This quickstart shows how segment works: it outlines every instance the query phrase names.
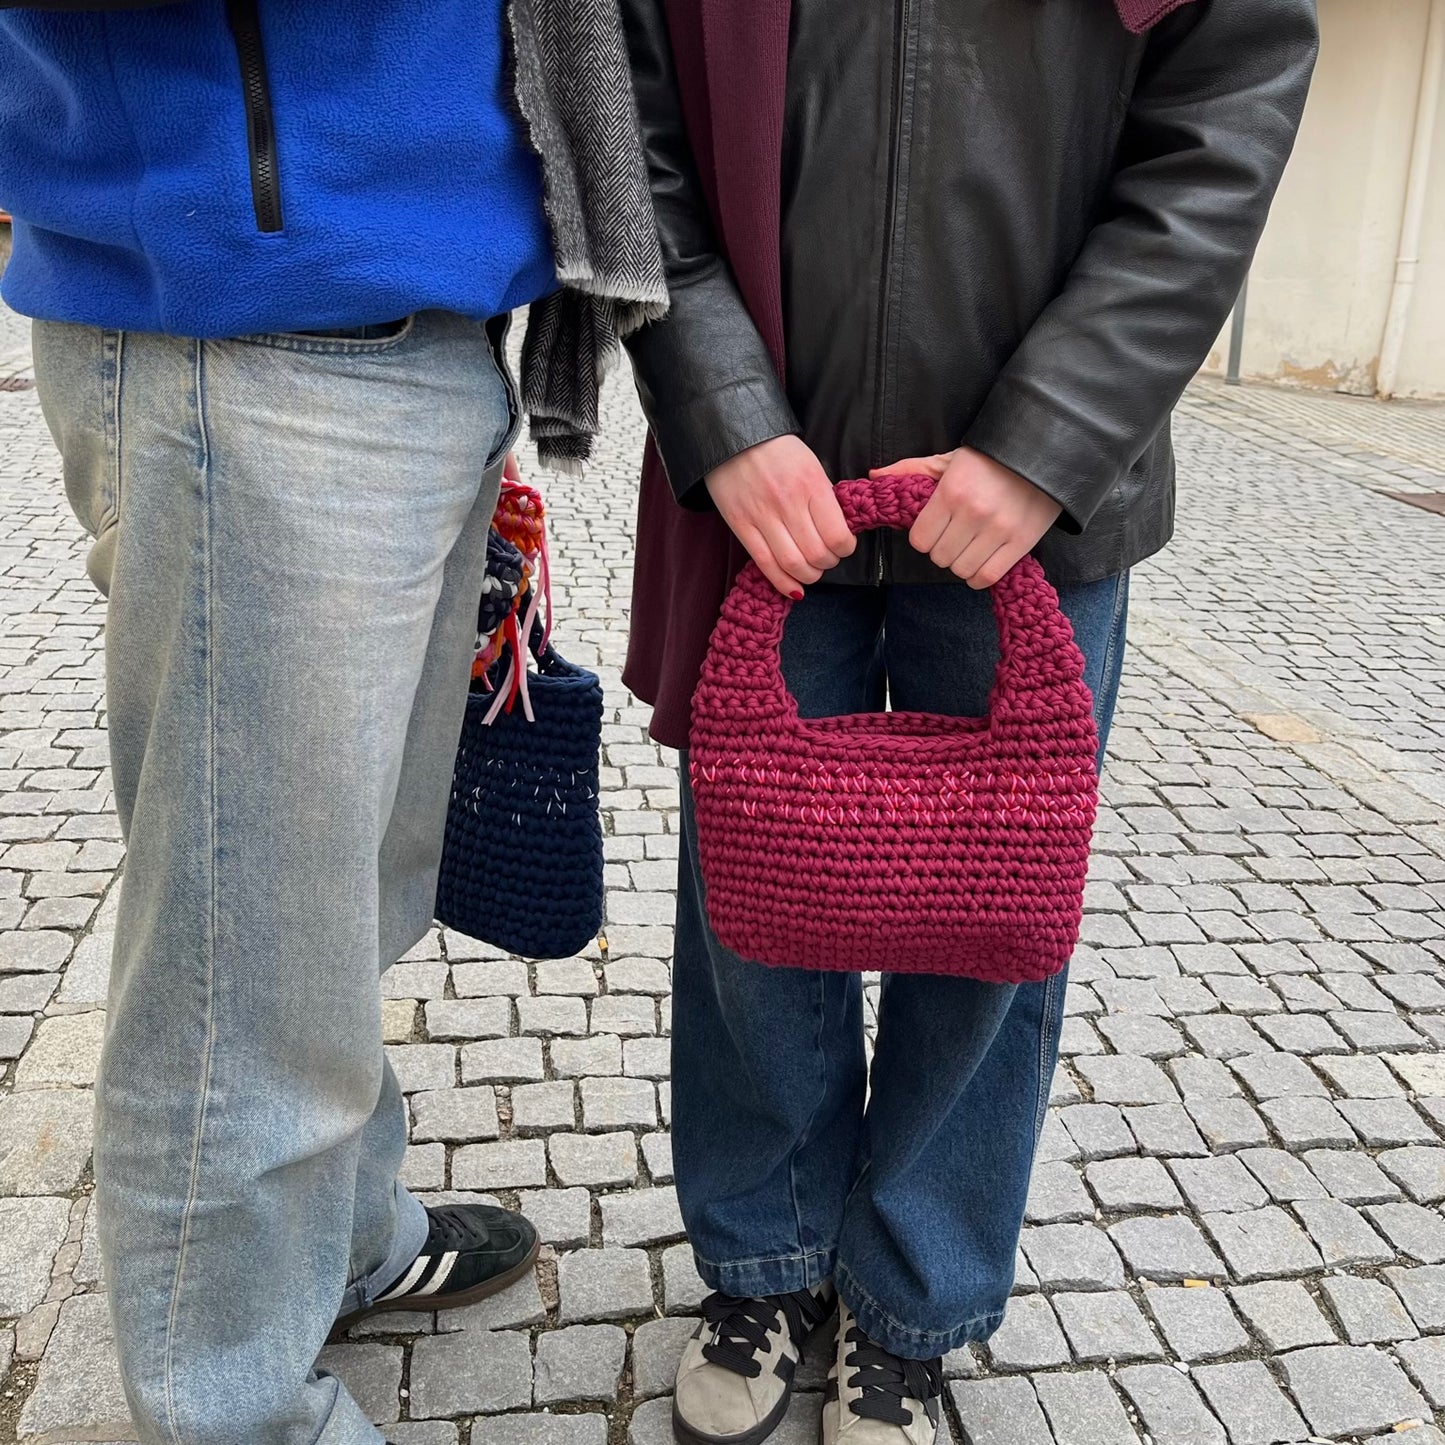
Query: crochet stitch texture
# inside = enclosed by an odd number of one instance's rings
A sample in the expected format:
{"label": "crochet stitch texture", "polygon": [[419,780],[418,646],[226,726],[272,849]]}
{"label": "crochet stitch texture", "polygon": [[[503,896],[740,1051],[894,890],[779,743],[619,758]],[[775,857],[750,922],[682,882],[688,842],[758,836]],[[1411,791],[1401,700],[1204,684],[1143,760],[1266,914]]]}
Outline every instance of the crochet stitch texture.
{"label": "crochet stitch texture", "polygon": [[[1011,983],[1038,981],[1063,968],[1077,943],[1097,796],[1097,735],[1082,654],[1039,563],[1027,556],[991,590],[1001,649],[986,718],[969,719],[900,711],[803,720],[781,674],[779,647],[791,606],[751,563],[739,576],[717,624],[694,702],[690,765],[707,910],[720,941],[741,956],[771,965],[849,971],[929,972]],[[937,484],[926,476],[840,482],[837,496],[852,530],[911,526]]]}

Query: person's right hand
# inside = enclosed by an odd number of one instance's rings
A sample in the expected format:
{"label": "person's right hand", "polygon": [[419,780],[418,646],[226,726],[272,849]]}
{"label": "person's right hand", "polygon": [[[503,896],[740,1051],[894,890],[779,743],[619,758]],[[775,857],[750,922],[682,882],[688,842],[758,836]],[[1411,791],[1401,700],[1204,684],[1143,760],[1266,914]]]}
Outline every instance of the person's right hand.
{"label": "person's right hand", "polygon": [[706,486],[719,512],[774,588],[797,601],[803,594],[802,590],[854,551],[858,542],[848,527],[825,470],[811,449],[796,436],[782,436],[745,450],[707,475]]}

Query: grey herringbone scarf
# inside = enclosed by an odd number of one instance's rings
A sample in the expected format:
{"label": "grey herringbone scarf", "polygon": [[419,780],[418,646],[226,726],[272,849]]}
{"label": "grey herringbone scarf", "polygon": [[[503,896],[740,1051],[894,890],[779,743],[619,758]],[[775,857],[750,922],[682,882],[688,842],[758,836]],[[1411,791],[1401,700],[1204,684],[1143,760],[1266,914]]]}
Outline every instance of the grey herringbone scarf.
{"label": "grey herringbone scarf", "polygon": [[628,334],[667,312],[668,293],[617,0],[508,0],[517,100],[542,166],[545,206],[552,233],[560,290],[531,306],[522,359],[522,398],[543,465],[575,472],[588,457],[598,426],[600,384]]}

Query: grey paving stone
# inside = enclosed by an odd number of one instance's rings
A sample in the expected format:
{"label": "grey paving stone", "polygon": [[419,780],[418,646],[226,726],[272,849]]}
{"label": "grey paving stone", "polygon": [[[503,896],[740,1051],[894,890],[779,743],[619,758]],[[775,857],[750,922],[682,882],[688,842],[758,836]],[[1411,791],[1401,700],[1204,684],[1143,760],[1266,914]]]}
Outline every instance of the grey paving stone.
{"label": "grey paving stone", "polygon": [[1081,1104],[1064,1109],[1056,1116],[1063,1124],[1084,1158],[1089,1160],[1135,1153],[1136,1143],[1120,1109],[1115,1105]]}
{"label": "grey paving stone", "polygon": [[572,1325],[556,1331],[544,1332],[537,1337],[534,1370],[534,1402],[540,1406],[579,1400],[612,1402],[616,1398],[626,1355],[627,1339],[625,1331],[616,1325]]}
{"label": "grey paving stone", "polygon": [[654,1079],[664,1079],[670,1077],[671,1065],[671,1038],[638,1037],[623,1040],[623,1073],[631,1077]]}
{"label": "grey paving stone", "polygon": [[1429,1416],[1428,1405],[1394,1360],[1374,1349],[1342,1346],[1325,1346],[1292,1352],[1282,1358],[1284,1377],[1315,1433],[1335,1437],[1388,1428],[1404,1420]]}
{"label": "grey paving stone", "polygon": [[628,1427],[627,1445],[670,1445],[673,1440],[672,1413],[673,1403],[670,1397],[661,1399],[656,1398],[644,1401],[634,1411]]}
{"label": "grey paving stone", "polygon": [[1137,1445],[1138,1438],[1107,1376],[1100,1371],[1083,1371],[1075,1373],[1041,1374],[1034,1379],[1035,1390],[1051,1425],[1057,1445]]}
{"label": "grey paving stone", "polygon": [[120,1379],[106,1297],[101,1294],[76,1295],[63,1302],[37,1375],[36,1385],[20,1413],[18,1430],[22,1438],[29,1435],[48,1436],[56,1440],[119,1440],[134,1434]]}
{"label": "grey paving stone", "polygon": [[646,1246],[681,1238],[685,1232],[675,1189],[669,1185],[603,1196],[598,1200],[602,1218],[603,1243],[607,1246]]}
{"label": "grey paving stone", "polygon": [[644,1251],[636,1249],[602,1249],[598,1250],[578,1250],[561,1255],[558,1267],[558,1283],[560,1299],[560,1319],[562,1323],[616,1320],[649,1313],[653,1310],[653,1294],[648,1257]]}
{"label": "grey paving stone", "polygon": [[564,996],[540,997],[522,995],[516,999],[520,1033],[547,1037],[564,1036],[582,1036],[588,1032],[586,1005],[581,998]]}
{"label": "grey paving stone", "polygon": [[1115,1055],[1079,1059],[1077,1066],[1079,1071],[1092,1088],[1095,1103],[1134,1105],[1174,1102],[1179,1096],[1172,1082],[1159,1066],[1149,1059]]}
{"label": "grey paving stone", "polygon": [[[32,1014],[43,1010],[49,1002],[60,982],[58,976],[47,974],[24,974],[7,977],[0,975],[0,1014]],[[73,966],[67,970],[67,978],[73,971]],[[94,1003],[100,1000],[87,1000]]]}
{"label": "grey paving stone", "polygon": [[553,1414],[544,1412],[531,1415],[512,1414],[480,1419],[473,1424],[469,1438],[473,1445],[604,1445],[608,1437],[608,1422],[605,1415],[595,1412],[576,1414]]}
{"label": "grey paving stone", "polygon": [[1328,1275],[1320,1283],[1321,1290],[1340,1324],[1347,1341],[1352,1345],[1390,1343],[1415,1338],[1419,1332],[1399,1298],[1386,1284],[1378,1280],[1348,1275]]}
{"label": "grey paving stone", "polygon": [[1268,1203],[1269,1196],[1257,1180],[1233,1154],[1202,1159],[1174,1159],[1170,1161],[1170,1169],[1193,1209],[1200,1213],[1237,1211],[1258,1208]]}
{"label": "grey paving stone", "polygon": [[1246,1055],[1232,1060],[1231,1065],[1253,1097],[1261,1102],[1283,1098],[1328,1097],[1328,1090],[1320,1078],[1300,1059],[1289,1053],[1273,1052]]}
{"label": "grey paving stone", "polygon": [[535,1269],[498,1294],[491,1296],[471,1305],[439,1312],[436,1318],[436,1334],[465,1332],[477,1330],[512,1330],[543,1323],[547,1316]]}
{"label": "grey paving stone", "polygon": [[1223,1279],[1226,1275],[1225,1266],[1194,1222],[1182,1216],[1162,1217],[1140,1216],[1118,1222],[1108,1227],[1109,1236],[1122,1252],[1132,1272],[1140,1277],[1158,1282],[1173,1283],[1188,1279]]}
{"label": "grey paving stone", "polygon": [[1258,1029],[1277,1049],[1293,1054],[1310,1055],[1319,1057],[1346,1053],[1350,1046],[1323,1018],[1315,1014],[1300,1013],[1259,1016],[1254,1021]]}
{"label": "grey paving stone", "polygon": [[1395,1352],[1411,1377],[1436,1409],[1445,1406],[1445,1338],[1411,1339],[1399,1345]]}
{"label": "grey paving stone", "polygon": [[1132,1212],[1144,1210],[1166,1210],[1181,1207],[1183,1202],[1174,1182],[1159,1159],[1127,1157],[1094,1161],[1086,1167],[1084,1177],[1102,1208],[1107,1211]]}
{"label": "grey paving stone", "polygon": [[1445,1148],[1412,1146],[1387,1150],[1378,1156],[1378,1162],[1388,1175],[1402,1185],[1411,1198],[1420,1203],[1437,1203],[1445,1198]]}
{"label": "grey paving stone", "polygon": [[1314,1149],[1303,1154],[1304,1161],[1333,1197],[1354,1204],[1377,1203],[1400,1198],[1401,1191],[1366,1154],[1352,1150],[1336,1149]]}
{"label": "grey paving stone", "polygon": [[1404,1255],[1423,1264],[1434,1264],[1445,1261],[1445,1221],[1438,1212],[1413,1203],[1401,1202],[1365,1206],[1365,1214],[1380,1232]]}
{"label": "grey paving stone", "polygon": [[948,1388],[963,1429],[966,1445],[1054,1445],[1054,1438],[1039,1403],[1033,1385],[1023,1376],[955,1381]]}
{"label": "grey paving stone", "polygon": [[1221,1152],[1265,1145],[1269,1137],[1265,1123],[1253,1105],[1241,1098],[1200,1098],[1186,1103],[1186,1110],[1213,1151]]}
{"label": "grey paving stone", "polygon": [[513,1086],[511,1091],[512,1127],[517,1134],[539,1134],[561,1129],[569,1131],[576,1129],[576,1084],[569,1080],[556,1080],[538,1083]]}
{"label": "grey paving stone", "polygon": [[1438,1144],[1439,1138],[1407,1099],[1342,1099],[1336,1106],[1369,1147],[1381,1147]]}
{"label": "grey paving stone", "polygon": [[33,930],[0,933],[0,972],[52,972],[60,968],[70,956],[73,944],[68,934],[56,931]]}
{"label": "grey paving stone", "polygon": [[[458,1435],[458,1426],[451,1422],[443,1421],[393,1422],[388,1428],[392,1445],[457,1445]],[[478,1429],[486,1428],[483,1423]]]}
{"label": "grey paving stone", "polygon": [[[670,973],[666,964],[658,960],[642,958],[609,960],[604,969],[608,992],[612,994],[634,993],[661,996],[667,994],[671,987]],[[670,870],[675,875],[676,869],[673,865]]]}
{"label": "grey paving stone", "polygon": [[1269,1350],[1276,1353],[1305,1346],[1336,1342],[1335,1331],[1303,1285],[1294,1281],[1273,1281],[1236,1287],[1230,1290],[1231,1300]]}
{"label": "grey paving stone", "polygon": [[1241,1092],[1240,1085],[1234,1075],[1220,1060],[1192,1055],[1170,1060],[1166,1067],[1186,1100],[1237,1097]]}
{"label": "grey paving stone", "polygon": [[1163,1018],[1141,1015],[1110,1015],[1098,1019],[1097,1029],[1120,1054],[1137,1056],[1154,1060],[1165,1059],[1182,1053],[1187,1045],[1179,1031]]}
{"label": "grey paving stone", "polygon": [[409,1412],[418,1417],[449,1417],[492,1413],[529,1407],[532,1401],[532,1360],[529,1340],[526,1333],[477,1329],[420,1338],[413,1347],[409,1377]]}
{"label": "grey paving stone", "polygon": [[41,1021],[33,1039],[14,1073],[14,1087],[17,1092],[59,1086],[85,1086],[93,1083],[102,1045],[105,1017],[103,1011],[92,1010],[82,1013],[45,1018]]}
{"label": "grey paving stone", "polygon": [[316,1368],[340,1380],[368,1418],[376,1425],[389,1425],[399,1420],[400,1410],[399,1391],[401,1387],[404,1351],[399,1347],[374,1343],[345,1343],[328,1346],[318,1357]]}
{"label": "grey paving stone", "polygon": [[1445,1054],[1387,1054],[1383,1058],[1410,1091],[1423,1096],[1436,1097],[1445,1096]]}
{"label": "grey paving stone", "polygon": [[677,1244],[663,1251],[662,1262],[664,1305],[664,1312],[669,1315],[696,1315],[703,1300],[711,1292],[699,1276],[691,1248],[685,1244]]}
{"label": "grey paving stone", "polygon": [[565,1078],[616,1076],[622,1073],[622,1042],[616,1035],[599,1035],[586,1038],[571,1039],[555,1038],[548,1044],[548,1052],[554,1072]]}
{"label": "grey paving stone", "polygon": [[608,995],[593,1000],[590,1009],[590,1027],[593,1034],[605,1033],[627,1037],[653,1034],[657,1033],[656,1010],[651,998],[636,996]]}
{"label": "grey paving stone", "polygon": [[522,1083],[542,1080],[544,1076],[541,1041],[535,1038],[506,1038],[475,1043],[461,1047],[460,1053],[462,1083]]}
{"label": "grey paving stone", "polygon": [[1227,1294],[1223,1290],[1211,1288],[1163,1288],[1145,1289],[1141,1297],[1173,1350],[1181,1359],[1191,1361],[1208,1360],[1236,1353],[1248,1347],[1249,1337],[1232,1310]]}
{"label": "grey paving stone", "polygon": [[1037,1163],[1031,1175],[1025,1218],[1031,1223],[1057,1223],[1092,1218],[1094,1211],[1093,1201],[1083,1186],[1078,1170],[1068,1163]]}
{"label": "grey paving stone", "polygon": [[536,1228],[543,1242],[561,1248],[588,1243],[591,1225],[591,1196],[585,1188],[537,1189],[519,1195],[519,1208]]}
{"label": "grey paving stone", "polygon": [[1305,1440],[1309,1433],[1304,1422],[1260,1361],[1248,1361],[1199,1366],[1192,1376],[1212,1409],[1226,1427],[1232,1445],[1266,1445]]}
{"label": "grey paving stone", "polygon": [[413,1142],[443,1141],[450,1142],[496,1140],[500,1132],[494,1088],[487,1086],[444,1089],[414,1093],[410,1101],[413,1120],[411,1135]]}
{"label": "grey paving stone", "polygon": [[1423,1048],[1426,1040],[1397,1014],[1360,1011],[1337,1011],[1328,1015],[1329,1021],[1355,1048],[1365,1052],[1385,1052]]}
{"label": "grey paving stone", "polygon": [[1321,1267],[1322,1261],[1317,1250],[1293,1219],[1278,1206],[1271,1205],[1257,1210],[1233,1214],[1217,1213],[1203,1216],[1202,1222],[1225,1258],[1234,1277],[1242,1282],[1266,1278],[1304,1274]]}
{"label": "grey paving stone", "polygon": [[1052,1303],[1077,1358],[1083,1362],[1163,1358],[1164,1351],[1138,1306],[1127,1292],[1121,1291],[1076,1293],[1064,1292],[1052,1296]]}
{"label": "grey paving stone", "polygon": [[641,1143],[643,1157],[648,1173],[655,1184],[670,1182],[674,1177],[671,1137],[668,1133],[653,1133],[643,1136]]}
{"label": "grey paving stone", "polygon": [[1327,1197],[1327,1190],[1299,1159],[1284,1150],[1275,1148],[1252,1148],[1239,1151],[1238,1157],[1266,1189],[1273,1199],[1282,1203]]}
{"label": "grey paving stone", "polygon": [[547,1147],[553,1171],[563,1186],[581,1185],[591,1187],[623,1185],[635,1183],[638,1170],[636,1139],[630,1132],[616,1132],[601,1135],[553,1134],[548,1138]]}
{"label": "grey paving stone", "polygon": [[1123,1108],[1125,1119],[1135,1136],[1141,1151],[1153,1156],[1205,1156],[1210,1149],[1195,1127],[1183,1104],[1171,1103]]}
{"label": "grey paving stone", "polygon": [[1415,1322],[1424,1332],[1445,1332],[1445,1268],[1438,1266],[1409,1267],[1395,1266],[1384,1270],[1385,1278],[1401,1297]]}
{"label": "grey paving stone", "polygon": [[543,1143],[537,1140],[514,1140],[463,1146],[455,1151],[452,1161],[452,1183],[458,1189],[487,1191],[541,1186],[546,1184],[546,1152]]}
{"label": "grey paving stone", "polygon": [[1344,1095],[1356,1098],[1387,1098],[1403,1096],[1403,1087],[1379,1057],[1371,1055],[1348,1054],[1336,1057],[1322,1057],[1315,1060],[1315,1067]]}
{"label": "grey paving stone", "polygon": [[569,959],[540,961],[535,964],[536,990],[539,995],[575,995],[581,997],[593,997],[599,992],[599,985],[591,963],[582,957]]}
{"label": "grey paving stone", "polygon": [[424,1000],[443,997],[448,971],[446,963],[440,960],[415,960],[395,964],[382,975],[382,998]]}
{"label": "grey paving stone", "polygon": [[1130,1365],[1117,1373],[1118,1382],[1130,1399],[1155,1445],[1226,1445],[1226,1434],[1220,1423],[1210,1412],[1189,1379],[1168,1365]]}
{"label": "grey paving stone", "polygon": [[527,965],[517,960],[486,960],[478,961],[454,962],[451,972],[455,991],[459,997],[507,996],[514,997],[528,993]]}
{"label": "grey paving stone", "polygon": [[655,1086],[647,1080],[630,1078],[607,1077],[603,1078],[584,1078],[580,1085],[584,1129],[590,1132],[614,1129],[637,1128],[655,1128],[658,1122]]}
{"label": "grey paving stone", "polygon": [[428,1036],[434,1040],[466,1040],[504,1037],[511,1033],[511,1005],[507,999],[499,997],[470,999],[434,999],[425,1004],[425,1017]]}
{"label": "grey paving stone", "polygon": [[0,1195],[41,1195],[66,1193],[77,1186],[91,1154],[93,1095],[87,1090],[37,1090],[0,1097]]}
{"label": "grey paving stone", "polygon": [[1320,1252],[1326,1267],[1373,1265],[1387,1263],[1394,1259],[1394,1252],[1356,1209],[1337,1200],[1312,1199],[1296,1201],[1295,1210]]}
{"label": "grey paving stone", "polygon": [[66,1199],[42,1198],[0,1199],[0,1316],[19,1316],[25,1314],[43,1301],[49,1288],[56,1253],[65,1241],[69,1227],[70,1203]]}
{"label": "grey paving stone", "polygon": [[1065,1365],[1071,1362],[1070,1350],[1048,1298],[1035,1294],[1012,1297],[1009,1301],[1002,1324],[987,1343],[992,1367],[1003,1372],[1027,1371]]}
{"label": "grey paving stone", "polygon": [[1023,1250],[1043,1289],[1101,1290],[1122,1288],[1125,1281],[1120,1259],[1108,1235],[1091,1224],[1080,1223],[1025,1227],[1021,1240]]}
{"label": "grey paving stone", "polygon": [[699,1321],[693,1318],[666,1318],[649,1320],[638,1326],[633,1336],[632,1349],[634,1396],[640,1399],[651,1399],[671,1392],[686,1343],[698,1329]]}
{"label": "grey paving stone", "polygon": [[1261,1105],[1261,1110],[1285,1147],[1298,1150],[1319,1147],[1351,1147],[1357,1142],[1355,1134],[1330,1100],[1312,1097],[1275,1099]]}

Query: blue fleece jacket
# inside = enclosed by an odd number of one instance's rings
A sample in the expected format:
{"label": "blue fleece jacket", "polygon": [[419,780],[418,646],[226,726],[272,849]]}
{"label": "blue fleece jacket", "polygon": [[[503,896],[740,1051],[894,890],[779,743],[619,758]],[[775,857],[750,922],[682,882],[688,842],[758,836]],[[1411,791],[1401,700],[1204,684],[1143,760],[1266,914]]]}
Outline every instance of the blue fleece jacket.
{"label": "blue fleece jacket", "polygon": [[[14,252],[2,286],[7,303],[33,317],[199,336],[342,327],[387,321],[429,307],[485,318],[530,302],[556,285],[539,170],[510,96],[501,0],[250,0],[271,101],[258,116],[254,86],[247,104],[245,58],[223,0],[190,0],[153,9],[65,14],[0,10],[0,206],[15,218]],[[279,201],[279,221],[258,198],[254,167],[260,152],[262,191]],[[274,176],[265,169],[266,127],[274,130]]]}

